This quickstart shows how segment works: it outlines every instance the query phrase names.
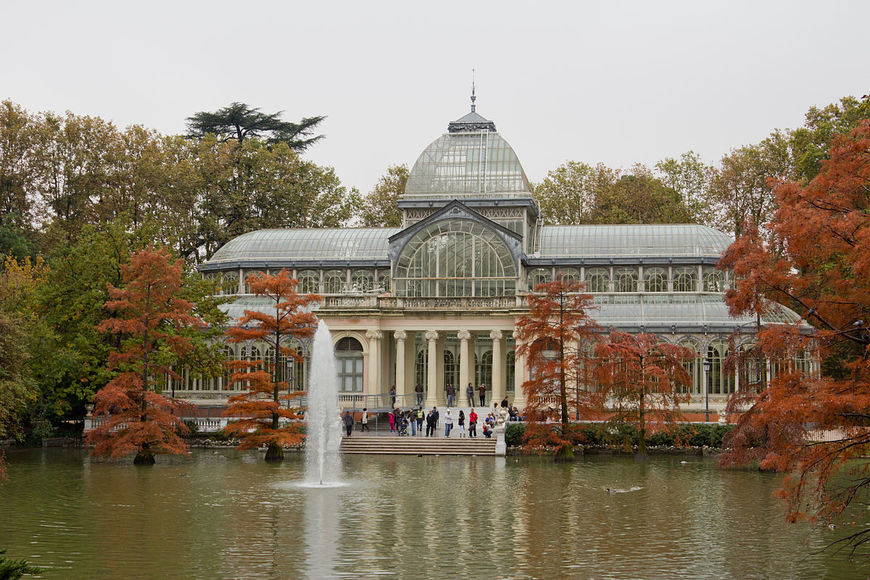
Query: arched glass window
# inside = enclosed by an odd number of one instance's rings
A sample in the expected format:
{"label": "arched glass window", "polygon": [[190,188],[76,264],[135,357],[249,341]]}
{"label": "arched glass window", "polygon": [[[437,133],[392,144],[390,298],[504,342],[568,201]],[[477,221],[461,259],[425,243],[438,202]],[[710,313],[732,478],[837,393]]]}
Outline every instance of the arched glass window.
{"label": "arched glass window", "polygon": [[543,268],[535,268],[529,274],[528,283],[530,291],[536,291],[537,286],[540,284],[545,284],[551,282],[551,271]]}
{"label": "arched glass window", "polygon": [[245,293],[250,295],[251,291],[250,285],[247,278],[252,277],[256,278],[265,274],[265,272],[261,271],[249,270],[244,271],[245,281]]}
{"label": "arched glass window", "polygon": [[377,273],[378,281],[377,283],[378,291],[383,292],[391,292],[391,285],[390,270],[378,270]]}
{"label": "arched glass window", "polygon": [[703,270],[703,291],[708,292],[725,292],[725,276],[723,271],[710,267],[705,267]]}
{"label": "arched glass window", "polygon": [[444,388],[446,389],[446,384],[453,384],[456,390],[457,396],[460,390],[458,386],[459,376],[459,366],[457,363],[457,358],[452,351],[445,349],[444,352]]}
{"label": "arched glass window", "polygon": [[659,267],[644,268],[645,292],[667,292],[668,288],[668,274],[667,269]]}
{"label": "arched glass window", "polygon": [[506,382],[506,393],[515,394],[515,350],[511,350],[507,352],[506,359],[506,368],[505,372]]}
{"label": "arched glass window", "polygon": [[493,354],[491,350],[487,350],[481,355],[479,359],[476,356],[476,376],[477,380],[476,385],[480,386],[480,383],[485,383],[487,387],[487,391],[490,391],[492,387],[492,368]]}
{"label": "arched glass window", "polygon": [[[231,375],[236,371],[228,364],[223,364],[223,374],[218,380],[220,384],[216,387],[220,390],[230,390],[233,386],[231,379]],[[224,359],[225,363],[231,362],[235,360],[235,354],[232,346],[226,345],[223,350]]]}
{"label": "arched glass window", "polygon": [[335,353],[338,370],[339,390],[343,392],[363,392],[363,376],[364,372],[363,355],[363,349],[358,340],[352,337],[344,337],[337,342],[335,348]]}
{"label": "arched glass window", "polygon": [[346,279],[345,272],[340,270],[332,270],[327,272],[326,271],[324,283],[324,293],[329,294],[338,294],[344,292],[346,287]]}
{"label": "arched glass window", "polygon": [[690,267],[679,267],[674,269],[674,281],[673,283],[675,292],[695,292],[697,289],[697,271],[695,267],[688,266]]}
{"label": "arched glass window", "polygon": [[238,293],[238,272],[234,271],[228,271],[223,273],[221,284],[221,294],[226,295],[232,295]]}
{"label": "arched glass window", "polygon": [[580,280],[580,272],[575,268],[563,268],[559,270],[557,275],[566,283],[571,282],[575,282]]}
{"label": "arched glass window", "polygon": [[355,292],[365,293],[371,291],[373,287],[373,272],[366,270],[357,270],[352,273],[352,290]]}
{"label": "arched glass window", "polygon": [[495,232],[474,221],[463,219],[457,219],[437,222],[419,231],[409,240],[397,261],[394,283],[399,296],[492,296],[511,295],[515,294],[516,266],[508,248]]}
{"label": "arched glass window", "polygon": [[696,395],[701,394],[701,390],[703,382],[702,375],[702,362],[699,354],[700,350],[700,345],[694,340],[686,338],[679,342],[679,346],[687,348],[693,351],[696,355],[694,359],[682,363],[684,368],[691,378],[691,384],[689,387],[691,393]]}
{"label": "arched glass window", "polygon": [[319,293],[319,275],[317,271],[309,270],[305,270],[298,272],[298,283],[297,291],[302,294],[315,293]]}
{"label": "arched glass window", "polygon": [[638,284],[638,270],[635,268],[616,268],[614,275],[614,292],[637,292]]}
{"label": "arched glass window", "polygon": [[427,380],[428,376],[427,371],[427,366],[428,352],[426,348],[418,350],[415,359],[415,388],[417,384],[422,385],[425,393],[427,386]]}
{"label": "arched glass window", "polygon": [[715,342],[708,347],[707,353],[707,357],[711,364],[707,379],[708,392],[715,395],[734,393],[734,380],[733,373],[727,372],[725,366],[725,361],[727,357],[727,344],[720,342]]}
{"label": "arched glass window", "polygon": [[589,292],[594,292],[596,293],[609,291],[609,285],[610,277],[608,268],[589,268],[586,273],[586,290]]}

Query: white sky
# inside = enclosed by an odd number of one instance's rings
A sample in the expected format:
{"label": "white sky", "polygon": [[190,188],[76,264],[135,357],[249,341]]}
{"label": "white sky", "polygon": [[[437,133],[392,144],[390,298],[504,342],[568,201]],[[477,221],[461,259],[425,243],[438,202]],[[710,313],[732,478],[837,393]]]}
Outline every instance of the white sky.
{"label": "white sky", "polygon": [[468,112],[472,67],[477,70],[478,112],[491,120],[516,151],[530,179],[537,181],[566,160],[602,162],[615,167],[654,162],[693,149],[711,163],[734,147],[762,140],[773,128],[797,127],[810,105],[825,105],[844,96],[870,94],[870,2],[851,1],[603,1],[597,2],[441,1],[172,2],[56,2],[0,0],[0,95],[32,111],[64,111],[101,116],[123,127],[136,123],[167,133],[183,133],[187,115],[241,101],[269,112],[284,110],[287,121],[324,113],[328,118],[321,126],[326,138],[306,155],[315,162],[334,167],[344,184],[368,191],[391,163],[412,165],[423,148],[446,130],[446,124]]}

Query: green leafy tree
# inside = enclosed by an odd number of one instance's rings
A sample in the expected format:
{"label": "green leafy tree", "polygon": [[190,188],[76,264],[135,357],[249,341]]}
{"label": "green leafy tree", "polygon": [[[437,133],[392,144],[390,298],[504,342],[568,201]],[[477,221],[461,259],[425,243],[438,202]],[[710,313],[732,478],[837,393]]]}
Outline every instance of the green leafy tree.
{"label": "green leafy tree", "polygon": [[714,168],[704,163],[696,153],[690,151],[683,154],[678,158],[667,158],[656,163],[655,167],[658,173],[659,180],[670,190],[676,193],[688,210],[690,221],[694,223],[709,223],[712,216],[712,208],[709,202],[711,182],[714,175]]}
{"label": "green leafy tree", "polygon": [[43,570],[35,566],[30,565],[25,559],[17,560],[12,560],[5,557],[7,549],[0,549],[0,580],[16,580],[26,574],[41,574]]}
{"label": "green leafy tree", "polygon": [[385,174],[381,176],[373,189],[362,201],[360,209],[360,215],[363,227],[400,227],[402,223],[402,214],[397,205],[397,201],[404,193],[409,174],[407,164],[389,166]]}
{"label": "green leafy tree", "polygon": [[600,163],[594,166],[579,162],[570,161],[549,172],[544,180],[534,188],[534,193],[544,219],[549,224],[576,225],[590,223],[591,214],[595,206],[595,202],[600,193],[613,185],[618,177],[618,172]]}
{"label": "green leafy tree", "polygon": [[600,224],[645,224],[668,223],[688,223],[692,220],[691,212],[678,193],[666,187],[644,166],[635,164],[630,173],[622,175],[609,187],[602,190],[596,195],[595,204],[589,216],[589,223]]}
{"label": "green leafy tree", "polygon": [[188,118],[188,135],[193,138],[201,138],[210,133],[215,135],[222,141],[235,140],[240,144],[249,138],[260,138],[272,143],[282,142],[296,152],[302,152],[321,139],[324,135],[313,135],[315,128],[324,120],[325,116],[306,117],[296,123],[281,120],[282,112],[264,113],[258,108],[253,108],[244,103],[235,102],[214,112],[198,112]]}
{"label": "green leafy tree", "polygon": [[790,134],[794,168],[792,177],[797,180],[809,181],[818,175],[823,161],[829,158],[828,153],[834,137],[846,134],[857,127],[861,120],[870,119],[870,95],[865,95],[860,99],[849,96],[843,98],[837,103],[833,103],[821,108],[811,107],[806,114],[804,126],[793,130]]}

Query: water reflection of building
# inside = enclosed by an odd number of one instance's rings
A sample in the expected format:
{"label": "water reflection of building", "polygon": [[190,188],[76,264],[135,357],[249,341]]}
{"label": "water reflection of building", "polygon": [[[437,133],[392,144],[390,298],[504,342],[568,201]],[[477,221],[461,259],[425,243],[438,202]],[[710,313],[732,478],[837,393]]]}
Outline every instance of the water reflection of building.
{"label": "water reflection of building", "polygon": [[[691,366],[693,406],[702,409],[706,398],[714,409],[722,405],[730,393],[762,380],[760,364],[745,364],[736,372],[725,368],[729,336],[739,332],[741,349],[753,339],[755,320],[730,318],[722,296],[732,281],[714,266],[731,241],[726,234],[702,225],[543,226],[529,182],[515,152],[490,122],[474,111],[449,124],[447,132],[426,147],[413,166],[404,195],[397,202],[403,214],[402,228],[256,230],[231,240],[200,268],[206,276],[220,278],[222,291],[237,298],[226,307],[233,318],[265,304],[247,292],[245,277],[253,272],[291,270],[303,292],[318,292],[326,297],[318,313],[331,327],[339,362],[340,390],[346,394],[385,394],[393,384],[400,395],[412,396],[416,384],[423,385],[427,406],[445,402],[445,384],[456,384],[458,403],[465,403],[465,384],[487,384],[487,402],[507,396],[522,406],[521,385],[527,374],[523,361],[515,355],[514,325],[517,317],[528,311],[523,297],[537,284],[559,276],[581,280],[595,297],[597,321],[604,327],[630,332],[655,332],[667,341],[691,347],[700,356]],[[226,380],[185,379],[182,394],[196,400],[226,397]],[[255,359],[272,356],[258,344],[226,346],[228,357]],[[307,382],[307,364],[285,363],[289,380],[304,388]],[[772,308],[765,322],[794,321],[798,317],[785,307]],[[811,371],[816,364],[807,355],[794,362]]]}

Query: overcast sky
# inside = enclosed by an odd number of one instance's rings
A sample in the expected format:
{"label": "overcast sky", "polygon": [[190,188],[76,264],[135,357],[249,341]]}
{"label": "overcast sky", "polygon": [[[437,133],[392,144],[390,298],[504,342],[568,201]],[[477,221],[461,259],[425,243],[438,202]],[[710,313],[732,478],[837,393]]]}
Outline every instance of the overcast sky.
{"label": "overcast sky", "polygon": [[323,140],[306,155],[312,160],[335,168],[343,183],[367,192],[390,164],[413,164],[423,148],[446,130],[446,124],[468,112],[472,67],[477,70],[478,112],[491,120],[516,151],[530,179],[537,181],[566,160],[602,162],[615,167],[654,162],[692,149],[712,163],[734,147],[759,141],[775,128],[797,127],[808,107],[870,93],[870,2],[847,1],[525,2],[417,2],[327,1],[285,2],[54,2],[0,0],[0,55],[0,95],[32,111],[66,111],[103,117],[122,127],[136,123],[167,133],[182,133],[189,115],[240,100],[268,112],[283,110],[288,121],[324,113]]}

